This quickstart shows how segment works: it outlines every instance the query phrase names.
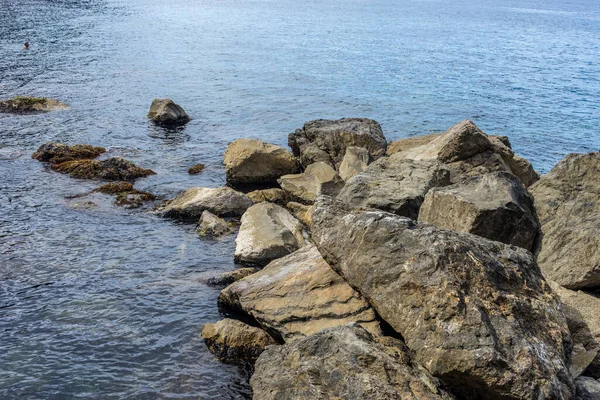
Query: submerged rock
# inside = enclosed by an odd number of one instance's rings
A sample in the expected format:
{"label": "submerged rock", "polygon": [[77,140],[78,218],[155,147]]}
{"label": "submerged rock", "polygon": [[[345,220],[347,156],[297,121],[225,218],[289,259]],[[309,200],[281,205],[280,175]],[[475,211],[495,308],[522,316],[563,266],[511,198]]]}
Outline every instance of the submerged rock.
{"label": "submerged rock", "polygon": [[419,223],[429,223],[441,228],[470,233],[490,239],[532,250],[536,238],[539,232],[539,226],[533,205],[533,198],[518,178],[507,172],[495,172],[476,177],[470,178],[458,184],[439,188],[432,188],[426,195],[420,210],[418,219]]}
{"label": "submerged rock", "polygon": [[263,266],[275,259],[282,257],[295,251],[305,245],[306,241],[304,237],[303,228],[299,221],[295,218],[283,207],[271,203],[263,202],[251,206],[244,214],[241,219],[241,225],[236,240],[235,261],[240,263],[259,266]]}
{"label": "submerged rock", "polygon": [[546,278],[553,280],[565,287],[572,289],[595,288],[600,287],[600,208],[600,152],[585,154],[569,154],[535,184],[531,188],[542,231],[541,248],[538,255],[538,262]]}
{"label": "submerged rock", "polygon": [[376,121],[363,118],[346,118],[338,120],[317,120],[306,122],[302,129],[298,129],[288,137],[288,144],[293,152],[294,156],[298,157],[304,168],[316,162],[324,162],[338,169],[341,163],[347,148],[353,146],[366,148],[373,160],[385,155],[387,143],[380,126]]}
{"label": "submerged rock", "polygon": [[54,99],[48,98],[39,98],[23,96],[19,96],[12,99],[4,100],[0,100],[0,113],[6,113],[25,114],[39,112],[44,112],[66,110],[69,108],[66,104]]}
{"label": "submerged rock", "polygon": [[134,188],[130,182],[113,182],[103,185],[93,191],[115,196],[114,204],[128,208],[138,208],[147,202],[157,199],[154,195],[148,192],[140,191]]}
{"label": "submerged rock", "polygon": [[185,190],[181,192],[162,209],[164,217],[188,220],[195,220],[199,219],[204,211],[206,210],[220,217],[229,217],[240,216],[254,203],[244,194],[228,187],[214,188],[205,188],[199,187]]}
{"label": "submerged rock", "polygon": [[345,181],[363,171],[368,165],[370,161],[370,157],[367,149],[360,147],[356,147],[352,146],[347,148],[343,159],[339,168],[339,174],[341,178]]}
{"label": "submerged rock", "polygon": [[144,169],[137,166],[131,162],[119,157],[113,157],[105,160],[79,160],[69,161],[58,164],[53,164],[51,167],[53,171],[70,175],[74,178],[83,179],[97,179],[113,181],[134,181],[139,178],[156,174],[151,169]]}
{"label": "submerged rock", "polygon": [[188,114],[184,111],[182,107],[175,103],[170,99],[154,99],[149,110],[148,116],[155,124],[166,126],[173,126],[185,124],[191,120]]}
{"label": "submerged rock", "polygon": [[232,271],[225,272],[212,277],[206,279],[206,285],[213,287],[225,287],[239,280],[244,278],[257,272],[259,270],[256,268],[252,268],[248,267],[246,268],[239,268]]}
{"label": "submerged rock", "polygon": [[474,235],[439,229],[429,225],[417,225],[409,219],[379,211],[351,211],[331,199],[321,198],[313,217],[313,237],[321,253],[331,266],[344,277],[349,284],[361,293],[387,323],[404,338],[408,347],[414,352],[416,360],[451,387],[456,393],[466,398],[479,399],[483,392],[488,399],[509,399],[572,398],[574,388],[568,366],[572,343],[567,324],[560,308],[559,300],[546,283],[530,252],[520,248],[488,240]]}
{"label": "submerged rock", "polygon": [[335,195],[340,190],[344,183],[337,173],[331,166],[324,162],[317,162],[308,166],[304,172],[300,174],[286,175],[282,176],[278,181],[283,190],[289,193],[290,197],[309,204],[313,202],[320,194],[331,195]]}
{"label": "submerged rock", "polygon": [[289,151],[281,147],[254,139],[241,138],[234,141],[229,145],[224,155],[224,162],[226,170],[226,176],[228,184],[233,185],[251,185],[255,184],[262,185],[276,184],[277,179],[283,175],[295,173],[299,171],[299,164]]}
{"label": "submerged rock", "polygon": [[265,329],[286,342],[310,335],[323,329],[355,322],[360,324],[372,333],[377,335],[382,334],[375,313],[368,303],[336,273],[328,265],[315,247],[308,245],[295,252],[270,263],[260,271],[234,283],[223,290],[219,296],[219,306],[222,311],[246,314],[256,321]]}
{"label": "submerged rock", "polygon": [[214,324],[207,324],[203,327],[201,336],[209,349],[220,361],[235,364],[243,364],[248,363],[253,364],[255,361],[268,345],[274,345],[278,343],[263,330],[232,319],[223,319]]}
{"label": "submerged rock", "polygon": [[453,399],[454,397],[442,389],[440,383],[423,368],[411,361],[409,354],[398,340],[388,340],[397,345],[386,345],[378,342],[366,331],[359,327],[345,326],[325,330],[308,337],[289,344],[268,347],[257,360],[254,373],[250,381],[255,399],[266,400],[328,400],[333,399],[356,400],[420,400]]}
{"label": "submerged rock", "polygon": [[270,189],[264,189],[252,191],[247,194],[248,198],[254,202],[252,203],[269,202],[274,203],[280,205],[285,205],[288,201],[288,194],[284,190],[277,188],[272,188]]}
{"label": "submerged rock", "polygon": [[195,175],[200,173],[205,169],[205,165],[201,163],[198,163],[188,169],[188,173],[191,175]]}
{"label": "submerged rock", "polygon": [[206,210],[202,212],[197,231],[200,236],[211,237],[219,237],[225,235],[231,231],[231,227],[229,223],[223,219],[218,217]]}
{"label": "submerged rock", "polygon": [[60,143],[50,142],[40,146],[37,151],[32,154],[32,158],[42,162],[47,162],[51,164],[58,164],[69,161],[89,159],[93,159],[106,152],[106,149],[102,147],[96,147],[85,144],[76,144],[71,146]]}

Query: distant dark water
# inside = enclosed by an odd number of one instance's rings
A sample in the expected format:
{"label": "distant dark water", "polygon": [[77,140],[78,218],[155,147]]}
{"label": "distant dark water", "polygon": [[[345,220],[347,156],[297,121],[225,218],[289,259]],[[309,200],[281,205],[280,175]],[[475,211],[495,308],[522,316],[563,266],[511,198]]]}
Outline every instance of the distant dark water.
{"label": "distant dark water", "polygon": [[[0,115],[0,399],[38,399],[101,398],[152,399],[157,398],[214,399],[240,398],[249,393],[242,370],[216,362],[198,338],[201,325],[219,319],[216,304],[217,291],[197,282],[203,274],[232,269],[233,237],[220,242],[201,241],[190,226],[166,221],[144,212],[115,209],[107,203],[96,210],[77,210],[67,197],[93,188],[98,185],[55,174],[29,156],[41,143],[52,140],[100,145],[159,173],[138,183],[139,187],[165,197],[190,186],[220,186],[225,182],[221,156],[228,142],[246,135],[285,145],[287,134],[308,119],[362,116],[378,119],[389,139],[444,130],[461,119],[470,118],[489,134],[509,135],[516,151],[528,158],[544,173],[568,152],[585,152],[600,149],[600,4],[596,1],[443,1],[278,1],[112,0],[100,1],[0,0],[0,99],[20,95],[54,96],[72,105],[70,111],[32,116]],[[151,126],[144,117],[152,98],[170,96],[195,118],[185,129],[171,133]],[[199,161],[209,167],[199,176],[187,176],[187,168]],[[31,51],[22,51],[22,42],[31,42]]]}

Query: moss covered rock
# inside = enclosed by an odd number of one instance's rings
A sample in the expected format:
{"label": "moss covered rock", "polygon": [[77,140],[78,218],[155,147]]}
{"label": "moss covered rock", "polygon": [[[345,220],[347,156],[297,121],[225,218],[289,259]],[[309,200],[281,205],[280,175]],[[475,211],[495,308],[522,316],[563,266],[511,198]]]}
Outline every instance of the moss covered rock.
{"label": "moss covered rock", "polygon": [[69,108],[66,104],[54,99],[46,98],[41,98],[22,96],[18,96],[14,98],[6,100],[0,100],[0,113],[15,113],[17,114],[65,110]]}
{"label": "moss covered rock", "polygon": [[37,151],[32,154],[32,158],[43,162],[47,162],[53,164],[57,164],[71,161],[89,159],[93,159],[106,152],[106,149],[102,147],[96,147],[86,144],[77,144],[70,146],[65,144],[53,142],[49,142],[40,146]]}
{"label": "moss covered rock", "polygon": [[52,165],[52,169],[57,172],[68,174],[74,178],[85,179],[100,179],[112,181],[134,181],[138,178],[145,177],[156,173],[149,169],[144,169],[137,166],[131,162],[119,157],[113,157],[105,160],[74,160]]}

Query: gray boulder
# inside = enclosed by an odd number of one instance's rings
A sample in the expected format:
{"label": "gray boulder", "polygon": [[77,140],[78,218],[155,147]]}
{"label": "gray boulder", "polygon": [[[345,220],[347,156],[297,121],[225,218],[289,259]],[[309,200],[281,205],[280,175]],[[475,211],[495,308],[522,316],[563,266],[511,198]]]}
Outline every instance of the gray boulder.
{"label": "gray boulder", "polygon": [[409,354],[398,340],[388,339],[389,345],[377,342],[367,331],[359,327],[344,326],[325,330],[293,343],[280,346],[271,346],[262,353],[255,365],[255,372],[250,381],[255,399],[266,400],[328,400],[333,399],[356,400],[419,400],[452,399],[455,398],[440,388],[440,383],[423,368],[411,362]]}
{"label": "gray boulder", "polygon": [[308,166],[304,172],[300,174],[286,175],[282,176],[278,181],[282,189],[291,197],[305,203],[311,204],[320,194],[333,195],[337,194],[343,185],[343,181],[332,167],[324,162],[317,162]]}
{"label": "gray boulder", "polygon": [[181,192],[162,209],[164,217],[188,220],[195,220],[199,219],[204,211],[208,211],[213,214],[223,217],[241,216],[253,203],[245,194],[234,190],[228,187],[214,188],[205,188],[199,187],[185,190]]}
{"label": "gray boulder", "polygon": [[317,120],[306,122],[302,129],[298,129],[288,137],[288,144],[292,149],[294,156],[298,157],[304,167],[319,161],[325,162],[338,169],[342,161],[347,148],[353,146],[366,148],[372,158],[377,159],[385,154],[387,143],[380,126],[376,121],[363,118],[345,118],[338,120]]}
{"label": "gray boulder", "polygon": [[514,175],[507,172],[496,172],[470,178],[460,183],[444,187],[432,188],[426,195],[420,210],[418,219],[419,223],[429,223],[441,228],[470,233],[490,239],[532,250],[536,238],[539,232],[539,226],[533,205],[533,197],[529,194],[521,181]]}
{"label": "gray boulder", "polygon": [[561,285],[570,289],[596,288],[600,286],[600,227],[600,152],[585,154],[569,154],[535,184],[530,190],[535,199],[535,205],[541,225],[542,234],[541,247],[538,254],[538,262],[546,278],[555,281]]}
{"label": "gray boulder", "polygon": [[575,399],[580,400],[600,400],[600,381],[590,377],[585,376],[581,376],[575,380],[577,393],[576,394]]}
{"label": "gray boulder", "polygon": [[234,283],[223,290],[219,296],[218,302],[221,310],[236,315],[240,313],[249,316],[276,337],[280,337],[286,342],[310,335],[323,329],[355,322],[362,325],[373,334],[381,335],[380,327],[373,310],[366,301],[335,272],[328,265],[315,247],[308,245],[291,254],[271,262],[260,271]]}
{"label": "gray boulder", "polygon": [[251,206],[244,214],[241,219],[241,224],[236,241],[236,246],[234,256],[236,262],[256,266],[263,266],[275,259],[282,257],[295,251],[306,244],[302,224],[282,207],[271,203],[263,202]]}
{"label": "gray boulder", "polygon": [[450,185],[449,170],[439,162],[430,160],[424,161],[418,161],[397,157],[399,153],[388,157],[381,158],[370,165],[361,173],[349,179],[336,198],[354,208],[375,208],[411,218],[416,220],[422,203],[427,192],[433,187]]}
{"label": "gray boulder", "polygon": [[368,165],[370,161],[370,156],[367,149],[360,147],[356,147],[352,146],[347,148],[343,159],[339,169],[339,174],[341,178],[345,181],[363,171]]}
{"label": "gray boulder", "polygon": [[221,218],[220,218],[206,210],[202,212],[197,229],[198,235],[206,237],[219,237],[231,232],[231,226],[228,222]]}
{"label": "gray boulder", "polygon": [[182,107],[175,103],[170,99],[154,99],[147,116],[156,124],[164,126],[172,126],[185,124],[191,120],[188,114],[184,111]]}
{"label": "gray boulder", "polygon": [[566,321],[561,311],[558,297],[550,290],[532,256],[527,250],[488,240],[474,235],[439,229],[431,225],[417,225],[409,219],[379,211],[351,211],[328,198],[321,198],[313,216],[312,235],[323,257],[353,287],[362,294],[388,324],[405,339],[406,344],[415,353],[415,360],[444,381],[458,394],[466,398],[480,399],[484,392],[487,399],[535,399],[546,398],[567,399],[572,397],[574,389],[568,366],[572,343]]}

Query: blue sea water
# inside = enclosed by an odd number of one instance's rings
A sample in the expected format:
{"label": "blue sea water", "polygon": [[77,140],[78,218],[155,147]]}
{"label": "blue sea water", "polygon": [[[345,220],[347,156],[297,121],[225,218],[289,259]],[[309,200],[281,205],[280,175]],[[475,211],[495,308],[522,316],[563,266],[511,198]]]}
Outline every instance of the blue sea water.
{"label": "blue sea water", "polygon": [[[106,146],[111,155],[121,155],[158,173],[136,184],[164,198],[190,186],[219,186],[224,184],[223,152],[229,142],[238,137],[254,137],[285,146],[288,133],[312,118],[370,117],[381,123],[388,140],[445,130],[465,117],[474,120],[487,134],[508,135],[516,152],[530,159],[538,170],[545,173],[568,152],[584,152],[600,150],[600,2],[589,0],[452,1],[448,0],[332,0],[293,2],[288,0],[0,0],[0,98],[24,95],[56,97],[70,104],[70,111],[24,116],[0,114],[0,399],[114,398],[119,399],[231,399],[249,396],[246,371],[216,362],[198,337],[201,325],[219,319],[216,304],[217,291],[199,282],[207,274],[233,269],[233,237],[217,242],[199,240],[192,225],[175,224],[144,211],[127,211],[105,204],[90,210],[78,208],[71,196],[91,190],[98,184],[55,174],[29,156],[41,144],[50,140]],[[184,129],[164,130],[150,125],[145,116],[153,97],[172,97],[194,118]],[[199,162],[208,164],[204,174],[189,176],[186,168]],[[32,43],[29,52],[22,49],[24,41]]]}

